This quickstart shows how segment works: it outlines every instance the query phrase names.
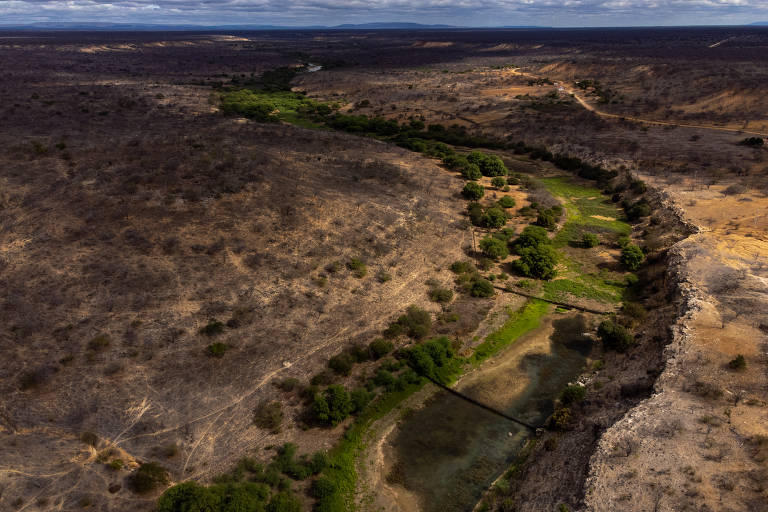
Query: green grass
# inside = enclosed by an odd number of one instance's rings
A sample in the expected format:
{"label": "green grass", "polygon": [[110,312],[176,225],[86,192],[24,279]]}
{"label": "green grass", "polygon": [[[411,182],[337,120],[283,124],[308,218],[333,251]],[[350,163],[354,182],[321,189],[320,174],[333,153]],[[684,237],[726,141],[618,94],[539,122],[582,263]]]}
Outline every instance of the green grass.
{"label": "green grass", "polygon": [[565,302],[568,294],[576,297],[593,299],[602,302],[611,303],[621,301],[621,291],[611,290],[606,287],[590,285],[583,282],[566,279],[558,279],[543,283],[543,298],[555,301]]}
{"label": "green grass", "polygon": [[508,310],[509,318],[500,329],[488,336],[484,342],[477,346],[469,360],[474,365],[479,364],[508,346],[522,335],[538,327],[541,319],[550,310],[550,303],[535,299],[530,299],[518,311]]}
{"label": "green grass", "polygon": [[358,455],[365,449],[366,439],[366,433],[373,423],[387,414],[406,398],[424,386],[424,383],[411,385],[404,390],[388,393],[372,404],[354,421],[338,444],[330,452],[330,466],[323,471],[323,476],[332,481],[335,485],[337,492],[318,501],[316,510],[323,512],[337,512],[355,509],[355,497],[358,477],[356,468]]}
{"label": "green grass", "polygon": [[[620,235],[628,235],[631,231],[631,227],[626,221],[622,211],[606,197],[602,193],[599,189],[577,185],[567,177],[557,177],[553,178],[544,178],[540,180],[548,191],[561,199],[567,212],[566,221],[562,229],[558,232],[553,241],[555,247],[563,247],[575,240],[579,240],[584,232],[588,232],[616,237]],[[599,219],[593,216],[599,216],[609,218],[614,220]]]}

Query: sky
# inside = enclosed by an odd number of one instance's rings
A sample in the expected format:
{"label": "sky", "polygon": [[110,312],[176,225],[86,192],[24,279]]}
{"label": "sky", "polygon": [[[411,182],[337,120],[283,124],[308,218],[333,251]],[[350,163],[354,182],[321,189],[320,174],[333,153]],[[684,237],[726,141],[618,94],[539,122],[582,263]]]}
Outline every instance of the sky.
{"label": "sky", "polygon": [[211,25],[242,24],[297,26],[392,21],[479,27],[521,25],[558,26],[615,26],[748,24],[759,21],[768,21],[768,0],[49,0],[0,0],[0,25],[69,21]]}

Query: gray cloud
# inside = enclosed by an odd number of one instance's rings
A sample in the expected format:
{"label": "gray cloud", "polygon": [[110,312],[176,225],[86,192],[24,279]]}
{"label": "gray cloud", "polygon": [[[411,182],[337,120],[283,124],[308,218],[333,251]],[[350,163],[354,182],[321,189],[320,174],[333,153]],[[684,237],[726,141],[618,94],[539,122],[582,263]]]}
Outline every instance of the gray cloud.
{"label": "gray cloud", "polygon": [[304,25],[309,24],[328,25],[377,21],[413,21],[427,23],[444,23],[469,26],[488,26],[530,24],[561,26],[576,26],[702,24],[723,24],[746,23],[768,19],[768,0],[110,0],[0,0],[0,19],[2,24],[42,21],[93,21],[208,24],[215,23]]}

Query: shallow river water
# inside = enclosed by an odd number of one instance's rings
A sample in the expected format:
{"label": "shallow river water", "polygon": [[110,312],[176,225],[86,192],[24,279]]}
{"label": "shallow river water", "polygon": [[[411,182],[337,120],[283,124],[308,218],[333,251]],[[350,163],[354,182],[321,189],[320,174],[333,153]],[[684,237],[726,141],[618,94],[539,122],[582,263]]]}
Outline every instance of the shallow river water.
{"label": "shallow river water", "polygon": [[[464,512],[472,509],[485,489],[508,467],[529,434],[526,429],[446,392],[439,392],[423,407],[406,419],[393,440],[396,461],[388,478],[390,482],[402,485],[417,496],[423,512]],[[541,327],[517,340],[513,345],[461,380],[456,389],[465,394],[534,425],[539,425],[553,412],[554,400],[566,385],[578,376],[590,351],[591,341],[583,336],[585,321],[580,315],[566,314],[543,320]]]}

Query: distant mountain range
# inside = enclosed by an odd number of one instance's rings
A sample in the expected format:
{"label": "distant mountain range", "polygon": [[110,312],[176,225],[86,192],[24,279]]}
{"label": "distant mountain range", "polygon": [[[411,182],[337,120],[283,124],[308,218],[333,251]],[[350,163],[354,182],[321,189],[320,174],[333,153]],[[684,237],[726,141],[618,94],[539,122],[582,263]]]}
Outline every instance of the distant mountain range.
{"label": "distant mountain range", "polygon": [[[70,30],[93,31],[198,31],[223,30],[327,30],[421,30],[469,28],[440,24],[425,24],[402,22],[386,22],[355,24],[345,24],[333,26],[288,26],[266,25],[193,25],[162,24],[122,23],[94,22],[39,22],[23,25],[0,25],[0,30]],[[547,28],[537,26],[505,26],[500,28],[506,29]]]}
{"label": "distant mountain range", "polygon": [[768,26],[768,21],[763,21],[759,22],[756,22],[751,24],[751,26]]}

